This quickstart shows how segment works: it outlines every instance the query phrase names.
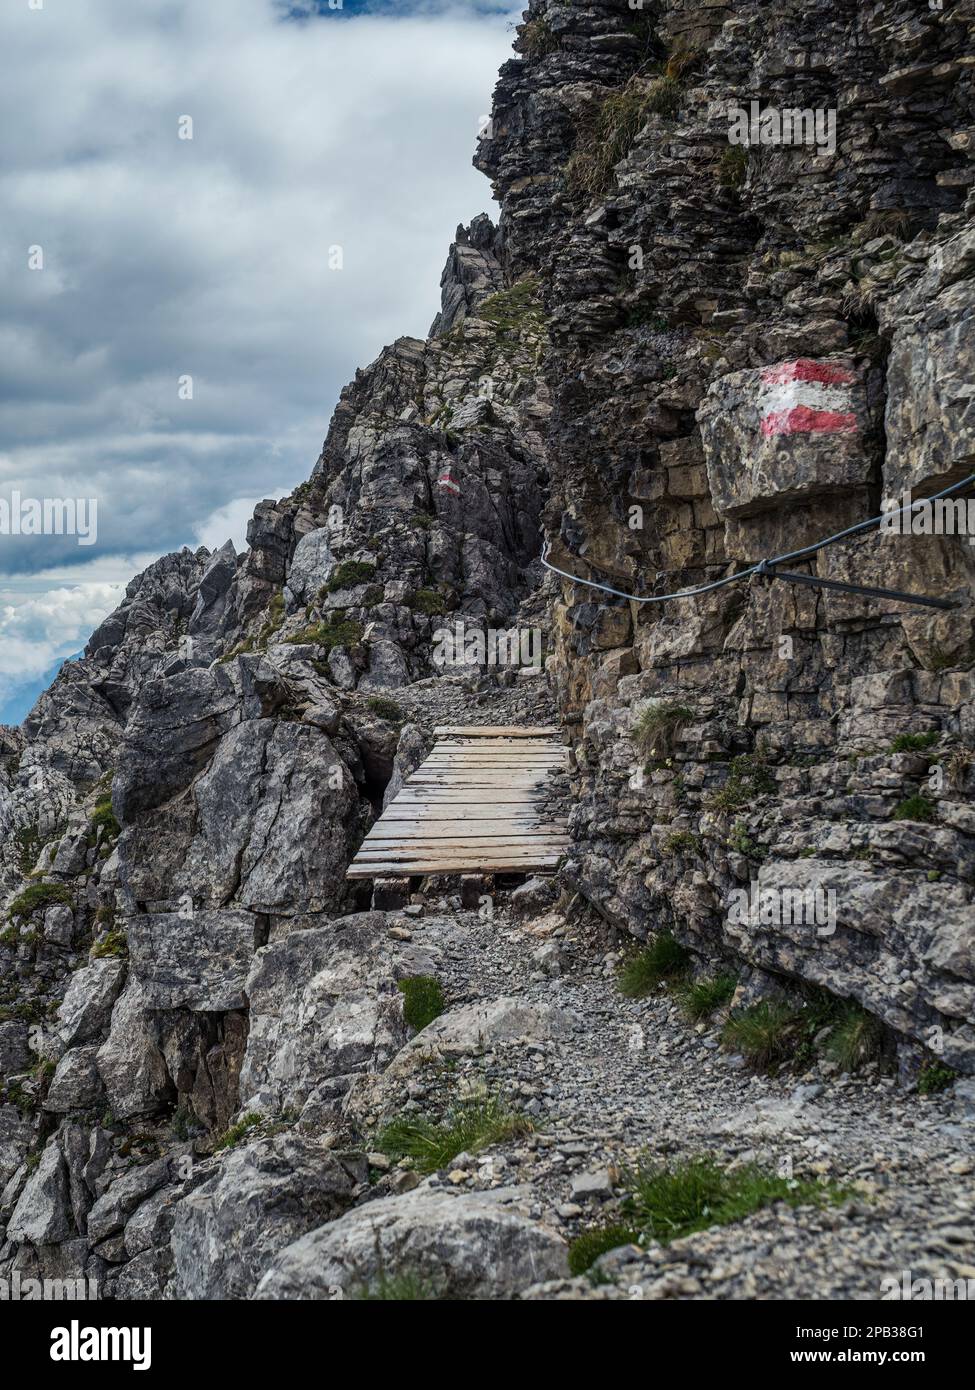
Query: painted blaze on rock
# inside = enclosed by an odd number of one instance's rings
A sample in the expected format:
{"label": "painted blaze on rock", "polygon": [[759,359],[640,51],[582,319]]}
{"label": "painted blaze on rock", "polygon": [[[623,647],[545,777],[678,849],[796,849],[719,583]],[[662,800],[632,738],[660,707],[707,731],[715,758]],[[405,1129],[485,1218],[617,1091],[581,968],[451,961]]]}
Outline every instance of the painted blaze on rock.
{"label": "painted blaze on rock", "polygon": [[836,364],[800,359],[762,370],[760,391],[761,431],[766,438],[798,434],[824,434],[857,431],[857,416],[850,408],[850,387],[855,379],[851,371]]}
{"label": "painted blaze on rock", "polygon": [[828,495],[867,484],[871,471],[870,451],[865,441],[872,424],[865,373],[848,359],[822,360],[803,358],[730,373],[713,383],[698,413],[712,502],[719,515],[733,518],[754,515],[791,501]]}

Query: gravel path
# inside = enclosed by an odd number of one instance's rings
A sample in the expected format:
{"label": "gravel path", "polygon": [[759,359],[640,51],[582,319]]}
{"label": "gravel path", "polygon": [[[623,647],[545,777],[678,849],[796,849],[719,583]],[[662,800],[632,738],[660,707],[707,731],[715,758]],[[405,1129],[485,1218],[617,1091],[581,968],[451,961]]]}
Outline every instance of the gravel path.
{"label": "gravel path", "polygon": [[720,1048],[713,1026],[689,1024],[665,991],[639,1001],[621,998],[614,982],[620,951],[591,920],[568,921],[556,910],[521,919],[499,898],[492,919],[461,908],[457,897],[428,902],[423,918],[391,914],[391,924],[434,950],[450,1008],[509,995],[571,1013],[575,1029],[568,1038],[519,1041],[470,1053],[445,1068],[428,1067],[387,1095],[389,1111],[406,1106],[431,1111],[475,1082],[502,1090],[539,1119],[539,1133],[460,1161],[434,1180],[473,1190],[527,1184],[532,1214],[561,1228],[567,1238],[619,1212],[620,1170],[643,1155],[659,1161],[708,1155],[730,1164],[754,1160],[778,1172],[789,1162],[796,1177],[830,1177],[855,1194],[840,1207],[770,1208],[734,1226],[714,1229],[638,1255],[632,1246],[602,1258],[601,1270],[612,1281],[595,1285],[589,1277],[534,1289],[530,1298],[678,1298],[879,1299],[883,1278],[975,1279],[975,1091],[963,1082],[942,1095],[923,1097],[897,1088],[892,1078],[832,1076],[830,1064],[818,1064],[807,1074],[776,1079],[754,1074]]}

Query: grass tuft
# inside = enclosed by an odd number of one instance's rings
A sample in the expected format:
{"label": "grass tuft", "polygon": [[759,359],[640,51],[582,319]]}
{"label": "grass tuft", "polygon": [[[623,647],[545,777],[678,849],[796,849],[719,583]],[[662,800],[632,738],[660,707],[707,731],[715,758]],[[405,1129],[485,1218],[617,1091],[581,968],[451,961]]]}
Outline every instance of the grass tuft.
{"label": "grass tuft", "polygon": [[366,702],[367,708],[385,721],[393,723],[402,722],[404,716],[402,708],[393,700],[382,697],[370,697]]}
{"label": "grass tuft", "polygon": [[340,563],[333,572],[323,591],[330,594],[346,589],[353,588],[369,582],[375,577],[377,569],[375,562],[349,560]]}
{"label": "grass tuft", "polygon": [[430,976],[416,976],[400,979],[397,983],[397,987],[404,996],[404,1019],[409,1026],[418,1032],[424,1028],[444,1012],[446,1005],[442,987],[438,979]]}
{"label": "grass tuft", "polygon": [[825,1054],[845,1072],[854,1072],[866,1064],[880,1060],[883,1042],[883,1029],[878,1019],[853,1002],[849,1002],[841,1011],[826,1043]]}
{"label": "grass tuft", "polygon": [[527,57],[537,59],[557,51],[559,47],[559,40],[546,19],[542,17],[537,17],[526,22],[520,29],[516,43],[517,49]]}
{"label": "grass tuft", "polygon": [[461,1152],[474,1153],[492,1144],[530,1134],[536,1128],[529,1117],[513,1109],[500,1094],[467,1098],[455,1104],[440,1121],[421,1115],[404,1115],[394,1120],[380,1131],[376,1141],[376,1148],[395,1160],[407,1159],[416,1170],[428,1175],[445,1167]]}
{"label": "grass tuft", "polygon": [[713,977],[698,979],[683,986],[678,992],[678,1001],[685,1014],[693,1021],[699,1021],[710,1016],[731,999],[737,986],[737,978],[729,973],[723,973]]}
{"label": "grass tuft", "polygon": [[737,755],[730,763],[728,779],[722,787],[714,792],[707,798],[706,805],[710,808],[718,810],[735,810],[751,804],[759,796],[777,791],[777,784],[763,756],[757,753]]}
{"label": "grass tuft", "polygon": [[737,189],[742,187],[746,181],[748,169],[748,156],[746,148],[742,145],[730,145],[728,149],[724,151],[717,165],[717,183],[723,187]]}
{"label": "grass tuft", "polygon": [[619,1224],[597,1226],[583,1232],[570,1243],[568,1251],[568,1264],[571,1275],[576,1276],[584,1274],[595,1262],[603,1254],[626,1245],[637,1244],[639,1233],[631,1227]]}
{"label": "grass tuft", "polygon": [[701,854],[703,850],[703,845],[700,837],[689,831],[675,831],[669,835],[664,845],[664,852],[669,855]]}
{"label": "grass tuft", "polygon": [[333,614],[327,617],[319,624],[310,626],[298,633],[286,639],[287,643],[297,645],[309,643],[317,645],[328,654],[336,647],[354,647],[362,641],[363,629],[360,623],[345,619],[343,610],[336,610]]}
{"label": "grass tuft", "polygon": [[248,1132],[263,1122],[264,1118],[260,1113],[248,1112],[219,1138],[214,1145],[214,1152],[218,1152],[235,1146],[246,1136]]}
{"label": "grass tuft", "polygon": [[92,947],[90,954],[92,959],[100,959],[112,957],[125,957],[128,953],[127,936],[124,930],[120,928],[113,928]]}
{"label": "grass tuft", "polygon": [[666,758],[672,755],[676,741],[681,731],[694,717],[693,711],[687,706],[671,701],[651,701],[640,710],[634,721],[632,735],[634,741],[643,753],[660,758]]}
{"label": "grass tuft", "polygon": [[943,1091],[953,1084],[958,1074],[952,1068],[941,1062],[932,1060],[925,1063],[920,1070],[917,1083],[917,1090],[919,1094],[935,1094]]}
{"label": "grass tuft", "polygon": [[103,827],[107,835],[114,838],[120,834],[121,827],[113,811],[111,795],[98,800],[91,817],[90,824],[92,831],[96,831]]}
{"label": "grass tuft", "polygon": [[940,735],[936,730],[924,733],[916,734],[902,734],[897,736],[891,745],[890,752],[895,753],[926,750],[938,742]]}
{"label": "grass tuft", "polygon": [[936,806],[928,797],[917,794],[903,800],[894,810],[891,817],[895,820],[906,820],[922,822],[933,822],[936,818]]}
{"label": "grass tuft", "polygon": [[444,615],[447,611],[447,603],[444,595],[434,589],[422,588],[415,592],[411,606],[413,610],[429,616]]}
{"label": "grass tuft", "polygon": [[619,90],[609,95],[580,130],[576,149],[566,166],[565,175],[570,192],[590,198],[598,197],[611,186],[616,165],[626,157],[651,114],[673,115],[679,103],[680,85],[678,78],[665,75],[648,84],[644,79],[633,77]]}
{"label": "grass tuft", "polygon": [[351,1295],[353,1301],[435,1301],[438,1297],[433,1285],[417,1274],[408,1272],[393,1275],[381,1274],[370,1284],[362,1286]]}
{"label": "grass tuft", "polygon": [[618,976],[618,986],[620,993],[629,998],[640,998],[651,992],[664,980],[678,977],[686,971],[690,960],[690,953],[671,934],[660,934],[648,946],[630,956],[621,966]]}
{"label": "grass tuft", "polygon": [[798,1012],[782,1001],[763,1001],[746,1008],[734,1011],[727,1020],[722,1031],[722,1041],[726,1047],[742,1054],[750,1065],[760,1070],[767,1070],[789,1059],[793,1054],[797,1045]]}
{"label": "grass tuft", "polygon": [[806,1180],[781,1178],[750,1164],[727,1172],[709,1158],[697,1158],[662,1168],[643,1163],[625,1179],[631,1194],[624,1207],[640,1229],[642,1245],[654,1240],[663,1244],[715,1226],[732,1224],[780,1200],[791,1206],[837,1204],[850,1195],[836,1185]]}
{"label": "grass tuft", "polygon": [[50,883],[36,883],[28,887],[12,901],[8,910],[9,917],[26,916],[57,903],[70,903],[72,897],[65,885]]}
{"label": "grass tuft", "polygon": [[26,877],[30,874],[36,863],[42,847],[42,843],[39,823],[19,829],[14,835],[17,864],[22,876]]}

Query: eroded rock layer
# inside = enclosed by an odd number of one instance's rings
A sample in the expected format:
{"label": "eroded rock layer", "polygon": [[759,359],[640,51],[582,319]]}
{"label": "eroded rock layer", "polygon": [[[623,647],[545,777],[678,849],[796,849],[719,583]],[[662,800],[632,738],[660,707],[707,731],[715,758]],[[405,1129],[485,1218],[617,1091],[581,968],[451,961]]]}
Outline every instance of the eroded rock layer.
{"label": "eroded rock layer", "polygon": [[[950,609],[771,579],[767,573],[666,603],[640,603],[555,575],[541,563],[642,598],[705,586],[854,526],[906,492],[921,498],[975,473],[972,6],[813,0],[785,4],[531,0],[476,157],[503,210],[457,231],[429,339],[398,339],[344,391],[311,478],[291,496],[256,508],[245,553],[183,550],[150,566],[18,728],[0,732],[0,1274],[97,1280],[105,1293],[136,1297],[330,1297],[368,1283],[407,1248],[457,1296],[504,1297],[564,1279],[563,1224],[613,1188],[603,1177],[558,1199],[492,1173],[457,1192],[365,1155],[379,1123],[428,1092],[423,1068],[481,1056],[490,1076],[511,1048],[593,1074],[619,1060],[586,1056],[580,936],[569,950],[565,916],[593,910],[615,942],[672,932],[701,971],[737,970],[739,1004],[814,988],[861,1006],[891,1033],[906,1084],[924,1057],[975,1074],[975,709],[972,551],[965,536],[868,531],[789,562],[805,576],[950,600]],[[456,976],[471,942],[458,899],[422,933],[343,878],[365,832],[427,750],[436,723],[562,723],[572,755],[572,850],[555,883],[519,889],[512,911],[554,912],[539,946],[465,991]],[[821,113],[810,144],[729,142],[731,107]],[[515,628],[545,636],[545,671],[480,664],[454,635]],[[404,981],[450,976],[449,1011],[418,1033],[404,1013]],[[491,885],[470,883],[463,908],[492,912]],[[783,916],[784,901],[829,905],[826,917]],[[725,1112],[690,1137],[741,1134]],[[766,1101],[794,1123],[807,1098]],[[579,1167],[588,1137],[570,1135],[565,1161]],[[615,1016],[606,1046],[631,1049]]]}

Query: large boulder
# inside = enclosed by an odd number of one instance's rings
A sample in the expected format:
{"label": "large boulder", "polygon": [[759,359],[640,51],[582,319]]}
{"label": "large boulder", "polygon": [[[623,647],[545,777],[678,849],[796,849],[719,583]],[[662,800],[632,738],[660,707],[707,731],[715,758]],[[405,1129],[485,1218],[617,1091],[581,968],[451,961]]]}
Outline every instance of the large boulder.
{"label": "large boulder", "polygon": [[208,669],[192,668],[168,678],[149,680],[142,688],[128,724],[113,784],[113,807],[124,824],[162,804],[186,786],[211,759],[220,739],[239,716],[237,691],[226,667],[218,665]]}
{"label": "large boulder", "polygon": [[245,1003],[243,988],[255,951],[267,933],[263,918],[242,910],[193,910],[190,906],[184,912],[141,915],[126,922],[128,945],[133,968],[141,983],[147,1007],[157,1009],[184,1009],[218,1012],[242,1008]]}
{"label": "large boulder", "polygon": [[391,1075],[405,1075],[424,1065],[430,1058],[449,1059],[479,1053],[498,1045],[571,1039],[582,1026],[580,1018],[570,1011],[545,1003],[537,1003],[514,995],[470,1004],[442,1015],[416,1034],[397,1056],[390,1069]]}
{"label": "large boulder", "polygon": [[240,1080],[242,1104],[275,1113],[285,1109],[300,1109],[323,1083],[359,1072],[383,1070],[408,1037],[396,980],[406,976],[434,973],[435,960],[426,949],[391,939],[382,913],[365,913],[298,930],[258,951],[245,989],[250,1002],[250,1028]]}
{"label": "large boulder", "polygon": [[[788,861],[769,857],[759,868],[754,902],[791,890],[797,902],[833,904],[833,915],[820,911],[818,923],[811,911],[781,914],[783,919],[764,922],[760,911],[730,913],[726,929],[733,947],[754,965],[794,978],[809,979],[841,997],[852,998],[897,1031],[928,1043],[932,1028],[943,1029],[943,1055],[947,1063],[969,1074],[975,1067],[975,911],[964,888],[957,884],[899,879],[859,861],[854,864],[807,858]],[[902,843],[907,851],[912,831],[894,822],[885,836],[885,844]]]}
{"label": "large boulder", "polygon": [[717,379],[711,386],[698,413],[712,502],[719,517],[744,517],[868,484],[874,460],[865,443],[872,424],[864,372],[849,359],[802,359],[729,373]]}
{"label": "large boulder", "polygon": [[8,1222],[7,1239],[15,1243],[28,1242],[38,1246],[57,1244],[67,1239],[72,1231],[71,1209],[67,1168],[56,1140],[52,1139],[43,1150],[39,1163],[27,1181]]}
{"label": "large boulder", "polygon": [[312,1141],[294,1135],[284,1134],[228,1152],[216,1174],[177,1204],[173,1226],[172,1243],[179,1297],[198,1299],[237,1299],[250,1297],[273,1257],[303,1234],[342,1213],[351,1203],[354,1181],[341,1159]]}
{"label": "large boulder", "polygon": [[107,1091],[112,1112],[120,1119],[154,1111],[171,1089],[166,1067],[147,1016],[144,992],[137,978],[131,977],[113,1009],[109,1037],[96,1053],[98,1070]]}
{"label": "large boulder", "polygon": [[297,907],[314,912],[338,907],[344,891],[344,872],[351,855],[358,800],[354,782],[334,744],[319,726],[260,718],[240,725],[221,741],[206,771],[192,789],[196,807],[196,832],[186,855],[185,874],[188,890],[201,901],[218,907],[233,897],[236,903],[252,912],[291,915]]}
{"label": "large boulder", "polygon": [[305,534],[297,544],[292,558],[287,581],[284,591],[285,601],[289,610],[311,603],[328,579],[335,564],[329,542],[330,531],[326,526]]}
{"label": "large boulder", "polygon": [[72,975],[58,1012],[57,1034],[67,1049],[97,1036],[108,1026],[115,1003],[123,987],[127,966],[125,961],[115,956],[95,960]]}
{"label": "large boulder", "polygon": [[411,1193],[376,1200],[307,1235],[281,1251],[258,1286],[257,1299],[321,1300],[356,1294],[384,1278],[411,1277],[440,1298],[493,1300],[511,1298],[533,1283],[567,1275],[566,1246],[560,1235],[524,1215],[514,1203],[514,1193],[498,1190],[489,1194],[461,1195],[423,1185]]}
{"label": "large boulder", "polygon": [[70,1049],[59,1061],[43,1104],[45,1110],[55,1113],[64,1113],[93,1106],[102,1094],[102,1085],[97,1066],[98,1045],[90,1044]]}

